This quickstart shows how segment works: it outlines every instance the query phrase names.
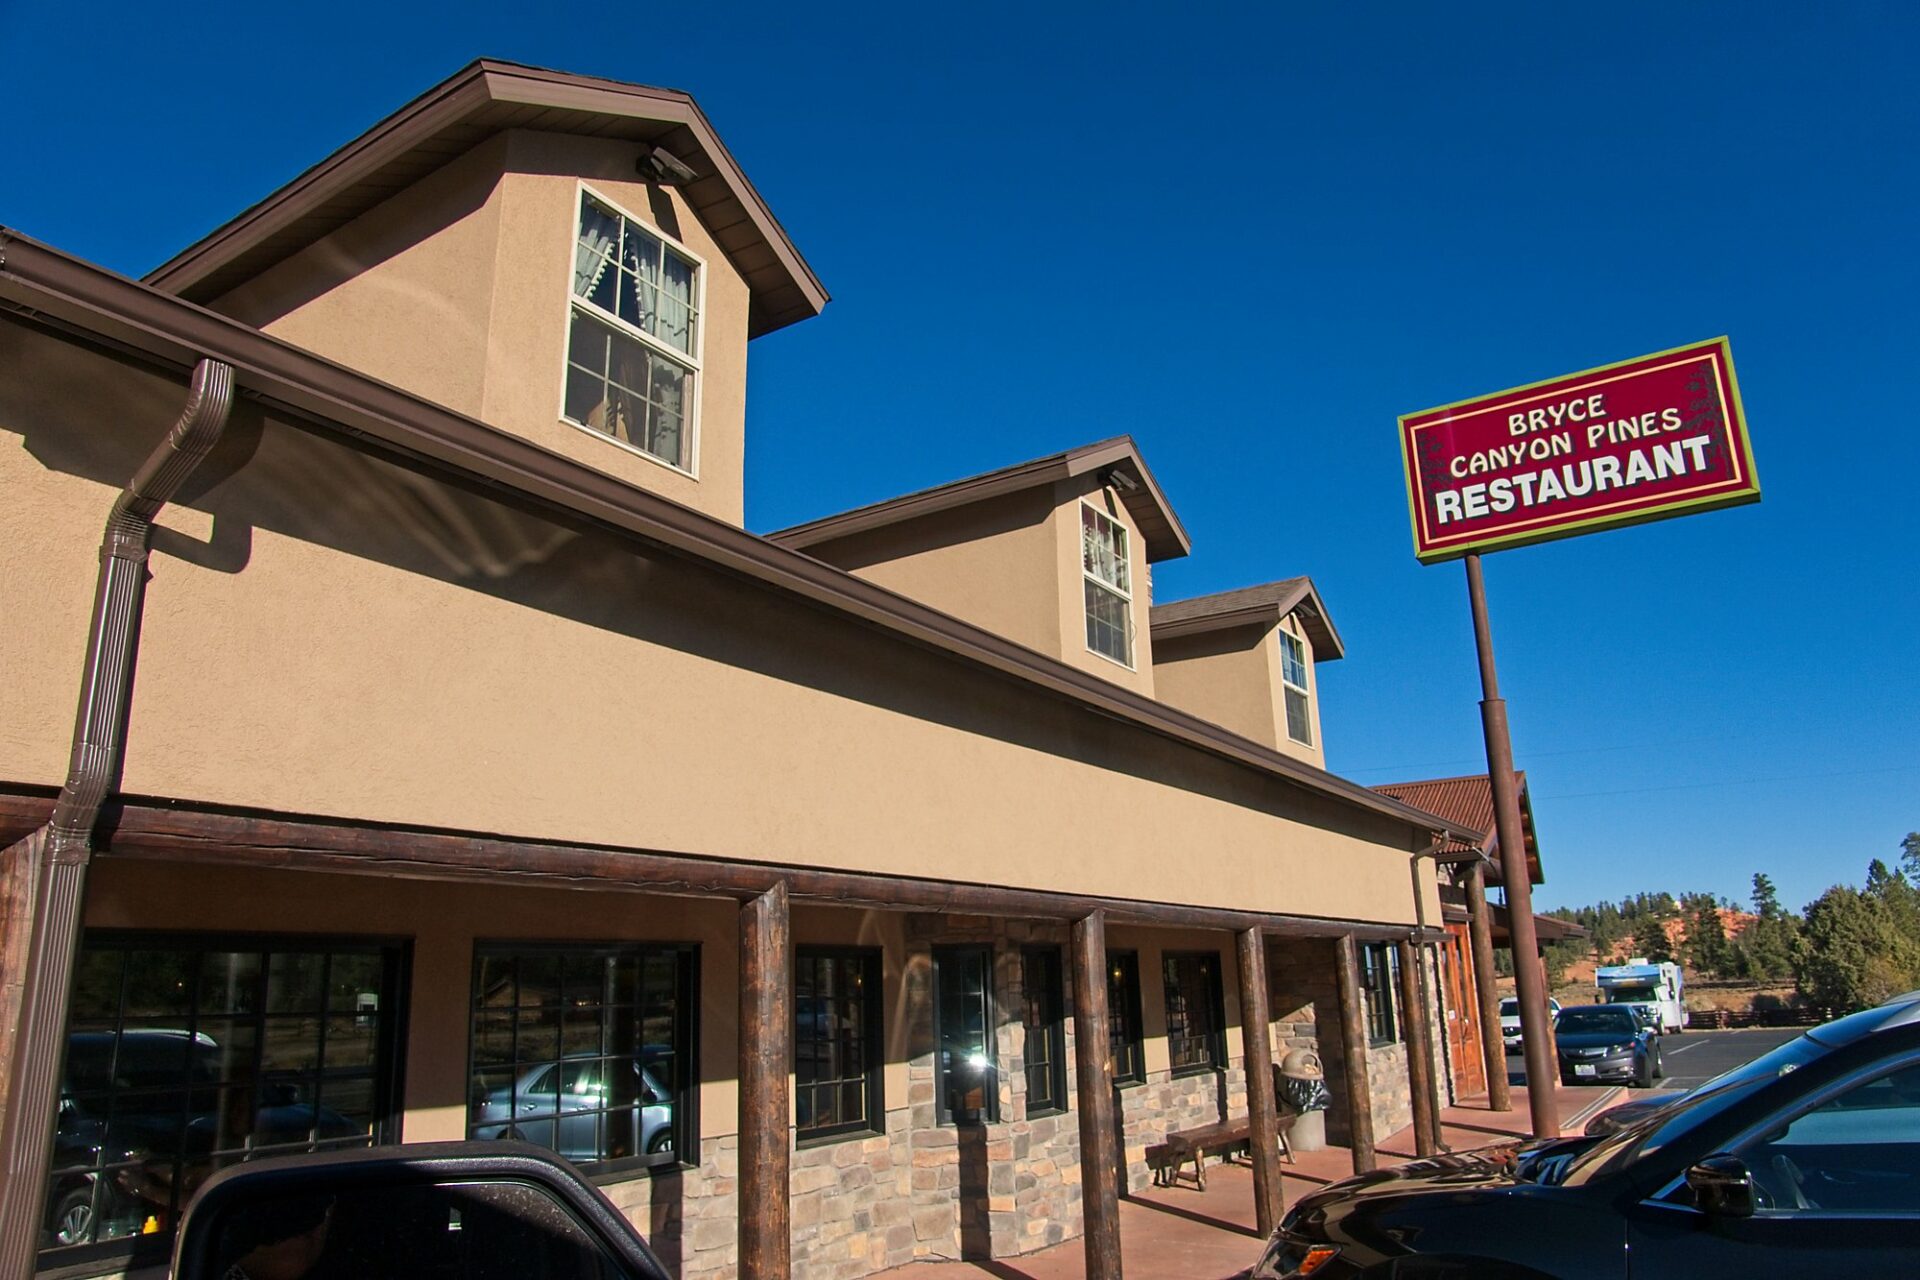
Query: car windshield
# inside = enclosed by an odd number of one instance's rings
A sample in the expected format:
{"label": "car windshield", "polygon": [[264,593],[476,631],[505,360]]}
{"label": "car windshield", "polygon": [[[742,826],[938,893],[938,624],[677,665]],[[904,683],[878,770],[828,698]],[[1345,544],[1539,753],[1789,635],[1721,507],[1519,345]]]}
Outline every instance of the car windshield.
{"label": "car windshield", "polygon": [[1637,1020],[1630,1014],[1622,1010],[1576,1008],[1562,1012],[1556,1022],[1556,1030],[1561,1034],[1616,1033],[1632,1036],[1637,1032]]}
{"label": "car windshield", "polygon": [[1499,1015],[1503,1017],[1517,1015],[1517,1000],[1512,998],[1502,999],[1499,1008]]}
{"label": "car windshield", "polygon": [[1578,1184],[1658,1153],[1776,1079],[1831,1053],[1832,1048],[1805,1034],[1711,1080],[1667,1106],[1607,1136],[1581,1154],[1569,1165],[1563,1181]]}

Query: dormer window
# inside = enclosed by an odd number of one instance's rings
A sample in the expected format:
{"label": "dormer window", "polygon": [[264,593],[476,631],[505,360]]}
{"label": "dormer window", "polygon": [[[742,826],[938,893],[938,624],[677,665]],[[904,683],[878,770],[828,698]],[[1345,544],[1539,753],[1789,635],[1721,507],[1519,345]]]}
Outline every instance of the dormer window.
{"label": "dormer window", "polygon": [[1308,670],[1304,642],[1283,628],[1279,632],[1281,667],[1288,737],[1303,745],[1313,745],[1309,699]]}
{"label": "dormer window", "polygon": [[1087,643],[1089,650],[1132,668],[1132,628],[1128,536],[1125,526],[1083,501],[1081,505],[1082,521],[1083,571]]}
{"label": "dormer window", "polygon": [[563,412],[566,419],[682,471],[693,471],[700,342],[701,263],[693,256],[592,193],[582,189],[572,279],[569,336]]}

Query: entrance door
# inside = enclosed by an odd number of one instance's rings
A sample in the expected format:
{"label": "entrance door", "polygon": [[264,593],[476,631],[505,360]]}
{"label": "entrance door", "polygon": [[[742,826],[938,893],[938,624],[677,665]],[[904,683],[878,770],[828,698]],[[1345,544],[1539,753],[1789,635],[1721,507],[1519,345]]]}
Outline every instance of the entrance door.
{"label": "entrance door", "polygon": [[1447,926],[1448,938],[1441,950],[1446,1029],[1454,1078],[1456,1098],[1485,1093],[1488,1087],[1480,1035],[1480,1017],[1466,926],[1460,923]]}

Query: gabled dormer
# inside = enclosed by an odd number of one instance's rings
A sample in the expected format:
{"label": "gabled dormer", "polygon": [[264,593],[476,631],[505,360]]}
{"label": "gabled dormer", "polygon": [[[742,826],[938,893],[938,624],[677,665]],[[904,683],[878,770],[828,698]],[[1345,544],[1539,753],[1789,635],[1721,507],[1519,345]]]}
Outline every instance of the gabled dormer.
{"label": "gabled dormer", "polygon": [[1343,645],[1310,579],[1301,577],[1160,605],[1150,614],[1157,698],[1284,753],[1325,767],[1317,694],[1316,665],[1343,657]]}
{"label": "gabled dormer", "polygon": [[774,533],[768,537],[1031,648],[1148,695],[1153,694],[1155,665],[1147,614],[1151,603],[1150,564],[1189,553],[1191,543],[1130,438],[1121,437],[881,502]]}
{"label": "gabled dormer", "polygon": [[690,96],[677,92],[481,60],[433,89],[146,277],[153,284],[356,369],[735,524],[742,521],[747,342],[819,312],[828,296]]}

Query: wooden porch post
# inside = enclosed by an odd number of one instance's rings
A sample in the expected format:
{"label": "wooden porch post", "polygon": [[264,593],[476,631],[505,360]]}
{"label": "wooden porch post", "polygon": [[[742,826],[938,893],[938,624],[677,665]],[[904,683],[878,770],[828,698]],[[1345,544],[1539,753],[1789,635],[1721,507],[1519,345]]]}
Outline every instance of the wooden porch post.
{"label": "wooden porch post", "polygon": [[1430,1026],[1418,967],[1423,961],[1423,948],[1407,939],[1397,945],[1400,974],[1400,993],[1411,1099],[1416,1154],[1423,1157],[1435,1154],[1438,1148],[1438,1113],[1434,1089],[1435,1077]]}
{"label": "wooden porch post", "polygon": [[1088,1280],[1122,1280],[1122,1264],[1118,1201],[1118,1180],[1123,1174],[1115,1124],[1115,1107],[1110,1050],[1107,956],[1104,934],[1104,911],[1096,910],[1072,925],[1072,951],[1077,1097],[1080,1134],[1084,1222],[1085,1274]]}
{"label": "wooden porch post", "polygon": [[1503,1038],[1499,1023],[1499,997],[1497,989],[1490,914],[1486,897],[1484,864],[1475,862],[1467,878],[1466,892],[1474,983],[1480,1014],[1480,1035],[1488,1087],[1489,1109],[1495,1111],[1511,1111],[1512,1105]]}
{"label": "wooden porch post", "polygon": [[792,1054],[793,1017],[789,894],[782,882],[743,903],[740,919],[739,1112],[739,1275],[742,1280],[789,1280],[791,1248],[789,1106],[788,1085]]}
{"label": "wooden porch post", "polygon": [[1358,976],[1358,951],[1354,937],[1347,933],[1337,938],[1335,950],[1337,990],[1345,1071],[1350,1141],[1353,1169],[1356,1174],[1371,1172],[1376,1168],[1375,1139],[1368,1072],[1368,1039]]}
{"label": "wooden porch post", "polygon": [[1279,1155],[1278,1124],[1271,1044],[1266,959],[1263,935],[1257,927],[1239,931],[1237,946],[1242,1030],[1247,1087],[1257,1231],[1264,1236],[1271,1233],[1279,1223],[1285,1204]]}

